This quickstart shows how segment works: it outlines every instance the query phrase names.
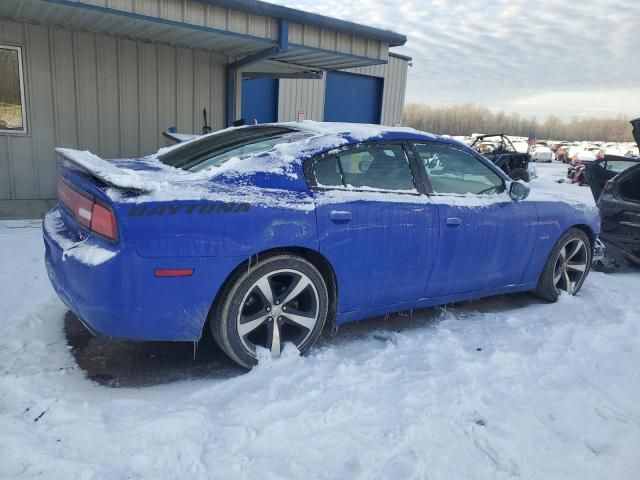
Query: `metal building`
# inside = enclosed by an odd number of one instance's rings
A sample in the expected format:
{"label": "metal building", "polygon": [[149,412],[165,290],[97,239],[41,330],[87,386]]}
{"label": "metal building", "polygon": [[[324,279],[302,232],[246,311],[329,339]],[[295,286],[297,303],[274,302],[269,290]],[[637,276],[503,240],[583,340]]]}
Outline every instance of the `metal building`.
{"label": "metal building", "polygon": [[405,35],[253,0],[1,0],[0,5],[0,219],[43,210],[56,197],[56,146],[90,150],[104,158],[135,157],[151,153],[167,143],[161,132],[171,128],[183,133],[201,133],[204,129],[218,130],[243,117],[247,123],[305,119],[399,124],[401,118],[409,58],[389,52],[389,48],[405,44]]}

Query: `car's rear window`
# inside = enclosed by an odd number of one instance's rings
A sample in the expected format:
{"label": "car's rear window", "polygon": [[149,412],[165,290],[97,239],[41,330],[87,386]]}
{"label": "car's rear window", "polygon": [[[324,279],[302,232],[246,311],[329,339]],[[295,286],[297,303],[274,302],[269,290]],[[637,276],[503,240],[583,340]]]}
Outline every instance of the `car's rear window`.
{"label": "car's rear window", "polygon": [[193,172],[199,171],[212,166],[218,166],[232,158],[243,158],[251,155],[268,151],[278,144],[296,141],[308,136],[308,133],[291,128],[276,126],[251,126],[227,131],[189,142],[184,145],[173,149],[158,158],[162,163]]}

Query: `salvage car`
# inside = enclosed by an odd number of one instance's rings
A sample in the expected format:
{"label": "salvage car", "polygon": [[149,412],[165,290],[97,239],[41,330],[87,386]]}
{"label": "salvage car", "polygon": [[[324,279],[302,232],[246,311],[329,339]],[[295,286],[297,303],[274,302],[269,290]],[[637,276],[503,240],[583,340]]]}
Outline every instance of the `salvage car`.
{"label": "salvage car", "polygon": [[[506,134],[487,134],[476,136],[470,146],[490,160],[507,174],[512,180],[523,180],[529,183],[530,179],[528,168],[532,156],[526,152],[519,152]],[[495,145],[490,151],[485,151],[484,146],[488,144]]]}
{"label": "salvage car", "polygon": [[[601,213],[602,221],[601,238],[606,247],[607,254],[603,262],[605,269],[613,270],[623,267],[629,262],[640,266],[640,158],[607,155],[602,159],[594,162],[586,167],[585,175]],[[640,148],[640,118],[631,122],[634,126],[634,136]]]}
{"label": "salvage car", "polygon": [[302,122],[230,128],[169,147],[141,159],[105,160],[88,152],[60,149],[58,204],[43,220],[46,268],[52,284],[61,299],[92,332],[112,337],[146,340],[198,341],[209,330],[222,350],[239,365],[250,369],[262,351],[277,356],[287,341],[303,353],[309,350],[327,323],[338,325],[389,313],[500,294],[531,291],[547,301],[555,301],[562,291],[576,295],[587,278],[593,259],[601,256],[599,211],[538,194],[529,196],[528,184],[512,180],[494,164],[462,143],[411,129],[343,124]]}
{"label": "salvage car", "polygon": [[550,163],[554,159],[554,155],[550,148],[544,146],[538,145],[540,146],[534,146],[531,150],[531,157],[532,161],[536,162],[545,163]]}

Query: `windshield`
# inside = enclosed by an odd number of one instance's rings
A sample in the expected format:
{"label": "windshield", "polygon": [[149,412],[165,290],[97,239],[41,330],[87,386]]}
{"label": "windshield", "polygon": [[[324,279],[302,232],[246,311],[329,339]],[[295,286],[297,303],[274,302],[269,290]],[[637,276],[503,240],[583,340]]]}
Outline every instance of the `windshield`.
{"label": "windshield", "polygon": [[289,128],[274,126],[253,126],[226,131],[189,142],[166,153],[158,158],[162,163],[189,171],[196,172],[214,166],[218,166],[232,158],[245,158],[251,155],[268,151],[278,144],[292,142],[310,136],[309,133]]}

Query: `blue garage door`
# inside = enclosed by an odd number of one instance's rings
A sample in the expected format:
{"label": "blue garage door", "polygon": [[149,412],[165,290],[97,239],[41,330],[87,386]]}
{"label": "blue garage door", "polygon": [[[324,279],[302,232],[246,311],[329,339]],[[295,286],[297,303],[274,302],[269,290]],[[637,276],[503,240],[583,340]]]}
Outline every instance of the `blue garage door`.
{"label": "blue garage door", "polygon": [[241,115],[245,120],[247,124],[260,123],[276,122],[278,118],[277,106],[278,98],[278,79],[247,79],[242,81]]}
{"label": "blue garage door", "polygon": [[328,72],[326,80],[325,107],[324,117],[325,121],[332,121],[366,123],[379,123],[381,114],[382,84],[382,78],[339,72]]}

